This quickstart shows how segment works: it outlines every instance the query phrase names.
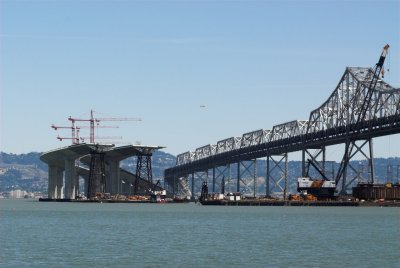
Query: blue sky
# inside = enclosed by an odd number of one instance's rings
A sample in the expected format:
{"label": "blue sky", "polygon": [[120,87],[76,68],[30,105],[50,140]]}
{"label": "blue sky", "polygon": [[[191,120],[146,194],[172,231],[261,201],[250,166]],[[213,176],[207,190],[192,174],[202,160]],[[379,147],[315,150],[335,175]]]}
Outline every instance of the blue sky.
{"label": "blue sky", "polygon": [[[293,120],[307,120],[310,112],[324,102],[335,88],[347,66],[372,67],[377,61],[384,43],[392,46],[387,61],[390,71],[385,80],[395,87],[400,87],[400,1],[129,1],[85,0],[44,1],[0,0],[0,68],[1,124],[0,151],[16,153],[39,152],[69,145],[70,141],[57,141],[56,136],[70,136],[68,129],[56,132],[50,128],[50,124],[69,125],[68,116],[88,117],[90,109],[94,109],[102,117],[141,117],[143,122],[103,122],[103,125],[119,125],[119,129],[100,129],[98,136],[122,136],[124,141],[166,146],[165,152],[177,154],[220,140],[262,128],[271,129],[274,125]],[[396,135],[375,141],[375,156],[400,156],[400,136]]]}

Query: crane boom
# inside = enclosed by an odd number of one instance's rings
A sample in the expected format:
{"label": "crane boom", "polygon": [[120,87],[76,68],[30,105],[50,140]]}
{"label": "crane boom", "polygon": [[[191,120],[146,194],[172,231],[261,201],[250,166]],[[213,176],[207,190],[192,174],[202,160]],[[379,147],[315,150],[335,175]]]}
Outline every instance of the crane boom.
{"label": "crane boom", "polygon": [[95,118],[96,123],[97,122],[104,121],[142,121],[142,119],[140,118]]}
{"label": "crane boom", "polygon": [[76,121],[80,121],[89,122],[90,126],[89,125],[90,131],[90,143],[94,143],[95,137],[95,133],[94,135],[95,129],[95,123],[97,123],[97,128],[99,124],[99,122],[104,121],[143,121],[139,118],[120,118],[116,117],[104,118],[99,118],[94,116],[94,112],[92,109],[90,112],[90,118],[74,118],[70,116],[67,120],[71,121],[73,125]]}
{"label": "crane boom", "polygon": [[[375,66],[373,72],[371,69],[368,73],[365,79],[367,82],[370,78],[370,81],[367,88],[367,92],[360,109],[360,113],[358,117],[356,122],[356,126],[361,122],[365,121],[368,108],[371,102],[374,91],[377,83],[387,55],[390,46],[387,43],[383,48],[382,52],[378,61]],[[344,173],[347,166],[350,158],[349,154],[352,150],[354,145],[350,145],[350,140],[356,140],[358,135],[360,134],[360,128],[356,128],[356,131],[348,134],[351,138],[346,143],[344,157],[341,163],[336,176],[335,182],[337,184]]]}
{"label": "crane boom", "polygon": [[[357,123],[359,123],[365,120],[366,114],[368,109],[367,109],[370,104],[372,97],[374,91],[380,75],[382,69],[390,46],[387,43],[383,48],[381,55],[379,59],[378,63],[376,63],[375,67],[372,73],[372,77],[370,81],[369,85],[367,89],[367,93],[365,98],[361,107],[361,113],[357,119]],[[371,72],[368,73],[371,74]]]}

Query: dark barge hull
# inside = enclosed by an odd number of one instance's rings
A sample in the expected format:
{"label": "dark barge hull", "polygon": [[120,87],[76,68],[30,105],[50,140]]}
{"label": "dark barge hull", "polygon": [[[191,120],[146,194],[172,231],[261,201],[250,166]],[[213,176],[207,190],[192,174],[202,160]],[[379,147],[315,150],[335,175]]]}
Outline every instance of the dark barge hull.
{"label": "dark barge hull", "polygon": [[42,202],[65,202],[84,203],[134,203],[156,203],[155,201],[149,200],[86,200],[66,199],[57,199],[43,198],[39,198],[39,201]]}
{"label": "dark barge hull", "polygon": [[204,200],[199,202],[203,205],[208,205],[231,206],[326,206],[336,206],[359,207],[373,206],[396,207],[400,207],[400,202],[368,202],[346,201],[305,201],[271,200],[242,200],[238,201],[222,200]]}

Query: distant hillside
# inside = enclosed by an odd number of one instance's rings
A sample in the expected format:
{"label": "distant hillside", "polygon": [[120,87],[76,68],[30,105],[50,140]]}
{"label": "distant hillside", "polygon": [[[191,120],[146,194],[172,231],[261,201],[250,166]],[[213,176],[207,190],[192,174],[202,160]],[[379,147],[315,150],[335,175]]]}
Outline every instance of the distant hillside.
{"label": "distant hillside", "polygon": [[47,165],[38,159],[42,153],[33,152],[19,155],[15,154],[0,153],[0,192],[8,191],[17,189],[42,192],[47,191]]}
{"label": "distant hillside", "polygon": [[[48,169],[47,165],[40,160],[40,155],[43,153],[33,152],[26,154],[9,154],[0,152],[0,192],[10,191],[14,189],[19,189],[29,191],[34,191],[47,192],[47,179],[48,175],[47,173]],[[161,151],[157,151],[153,154],[152,161],[153,177],[155,180],[163,177],[164,169],[175,165],[175,156]],[[134,173],[136,172],[136,158],[129,158],[121,162],[121,167],[122,167]]]}
{"label": "distant hillside", "polygon": [[[47,165],[38,159],[42,153],[34,152],[26,154],[14,154],[0,153],[0,192],[9,191],[15,189],[19,189],[29,191],[34,191],[47,192]],[[375,172],[377,181],[382,183],[388,181],[398,182],[400,179],[400,157],[387,159],[379,158],[375,159]],[[175,165],[176,157],[168,153],[161,151],[156,151],[152,157],[153,180],[163,179],[164,170]],[[290,161],[288,165],[289,188],[292,192],[296,186],[296,178],[301,175],[301,161]],[[121,162],[121,167],[135,173],[136,171],[136,158],[132,157]],[[266,163],[264,159],[257,162],[258,176],[265,177]],[[361,165],[365,171],[364,177],[369,175],[366,172],[366,161],[351,161],[352,165],[357,169],[361,169]],[[266,187],[260,183],[257,183],[259,192],[264,192]],[[351,169],[348,178],[353,178],[357,175]],[[334,173],[340,164],[334,162]],[[235,169],[232,164],[232,177],[234,177]],[[319,175],[314,172],[309,175],[316,177]],[[331,170],[331,166],[327,164],[327,170]]]}

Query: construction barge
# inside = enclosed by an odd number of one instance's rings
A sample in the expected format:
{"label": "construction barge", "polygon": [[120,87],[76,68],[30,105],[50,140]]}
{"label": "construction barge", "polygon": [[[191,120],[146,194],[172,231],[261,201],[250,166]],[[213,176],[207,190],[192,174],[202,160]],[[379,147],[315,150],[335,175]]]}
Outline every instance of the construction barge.
{"label": "construction barge", "polygon": [[229,200],[213,200],[198,200],[203,205],[209,205],[232,206],[313,206],[313,207],[317,206],[328,207],[326,206],[355,207],[400,207],[400,201],[339,201],[334,200],[328,201],[309,201],[303,200],[299,201],[287,200],[276,200],[254,199],[244,199],[235,201]]}
{"label": "construction barge", "polygon": [[232,193],[208,193],[208,189],[207,182],[203,182],[201,193],[199,201],[202,205],[242,206],[331,206],[369,207],[400,207],[400,183],[372,184],[359,184],[353,188],[353,196],[335,196],[333,191],[336,187],[331,181],[311,181],[307,178],[299,178],[298,183],[298,190],[299,194],[290,194],[287,199],[281,199],[266,197],[242,197],[240,192]]}
{"label": "construction barge", "polygon": [[79,196],[74,199],[68,199],[60,198],[62,199],[43,198],[39,198],[39,201],[44,202],[64,202],[87,203],[129,203],[133,204],[148,203],[187,203],[191,200],[186,197],[177,197],[171,198],[167,197],[165,189],[160,191],[151,191],[149,195],[132,195],[128,196],[122,195],[116,194],[118,195],[111,195],[108,193],[96,193],[94,197],[89,199],[83,196]]}
{"label": "construction barge", "polygon": [[83,203],[158,203],[152,200],[121,200],[115,199],[117,200],[109,199],[57,199],[43,198],[39,198],[39,201],[42,202],[64,202]]}

